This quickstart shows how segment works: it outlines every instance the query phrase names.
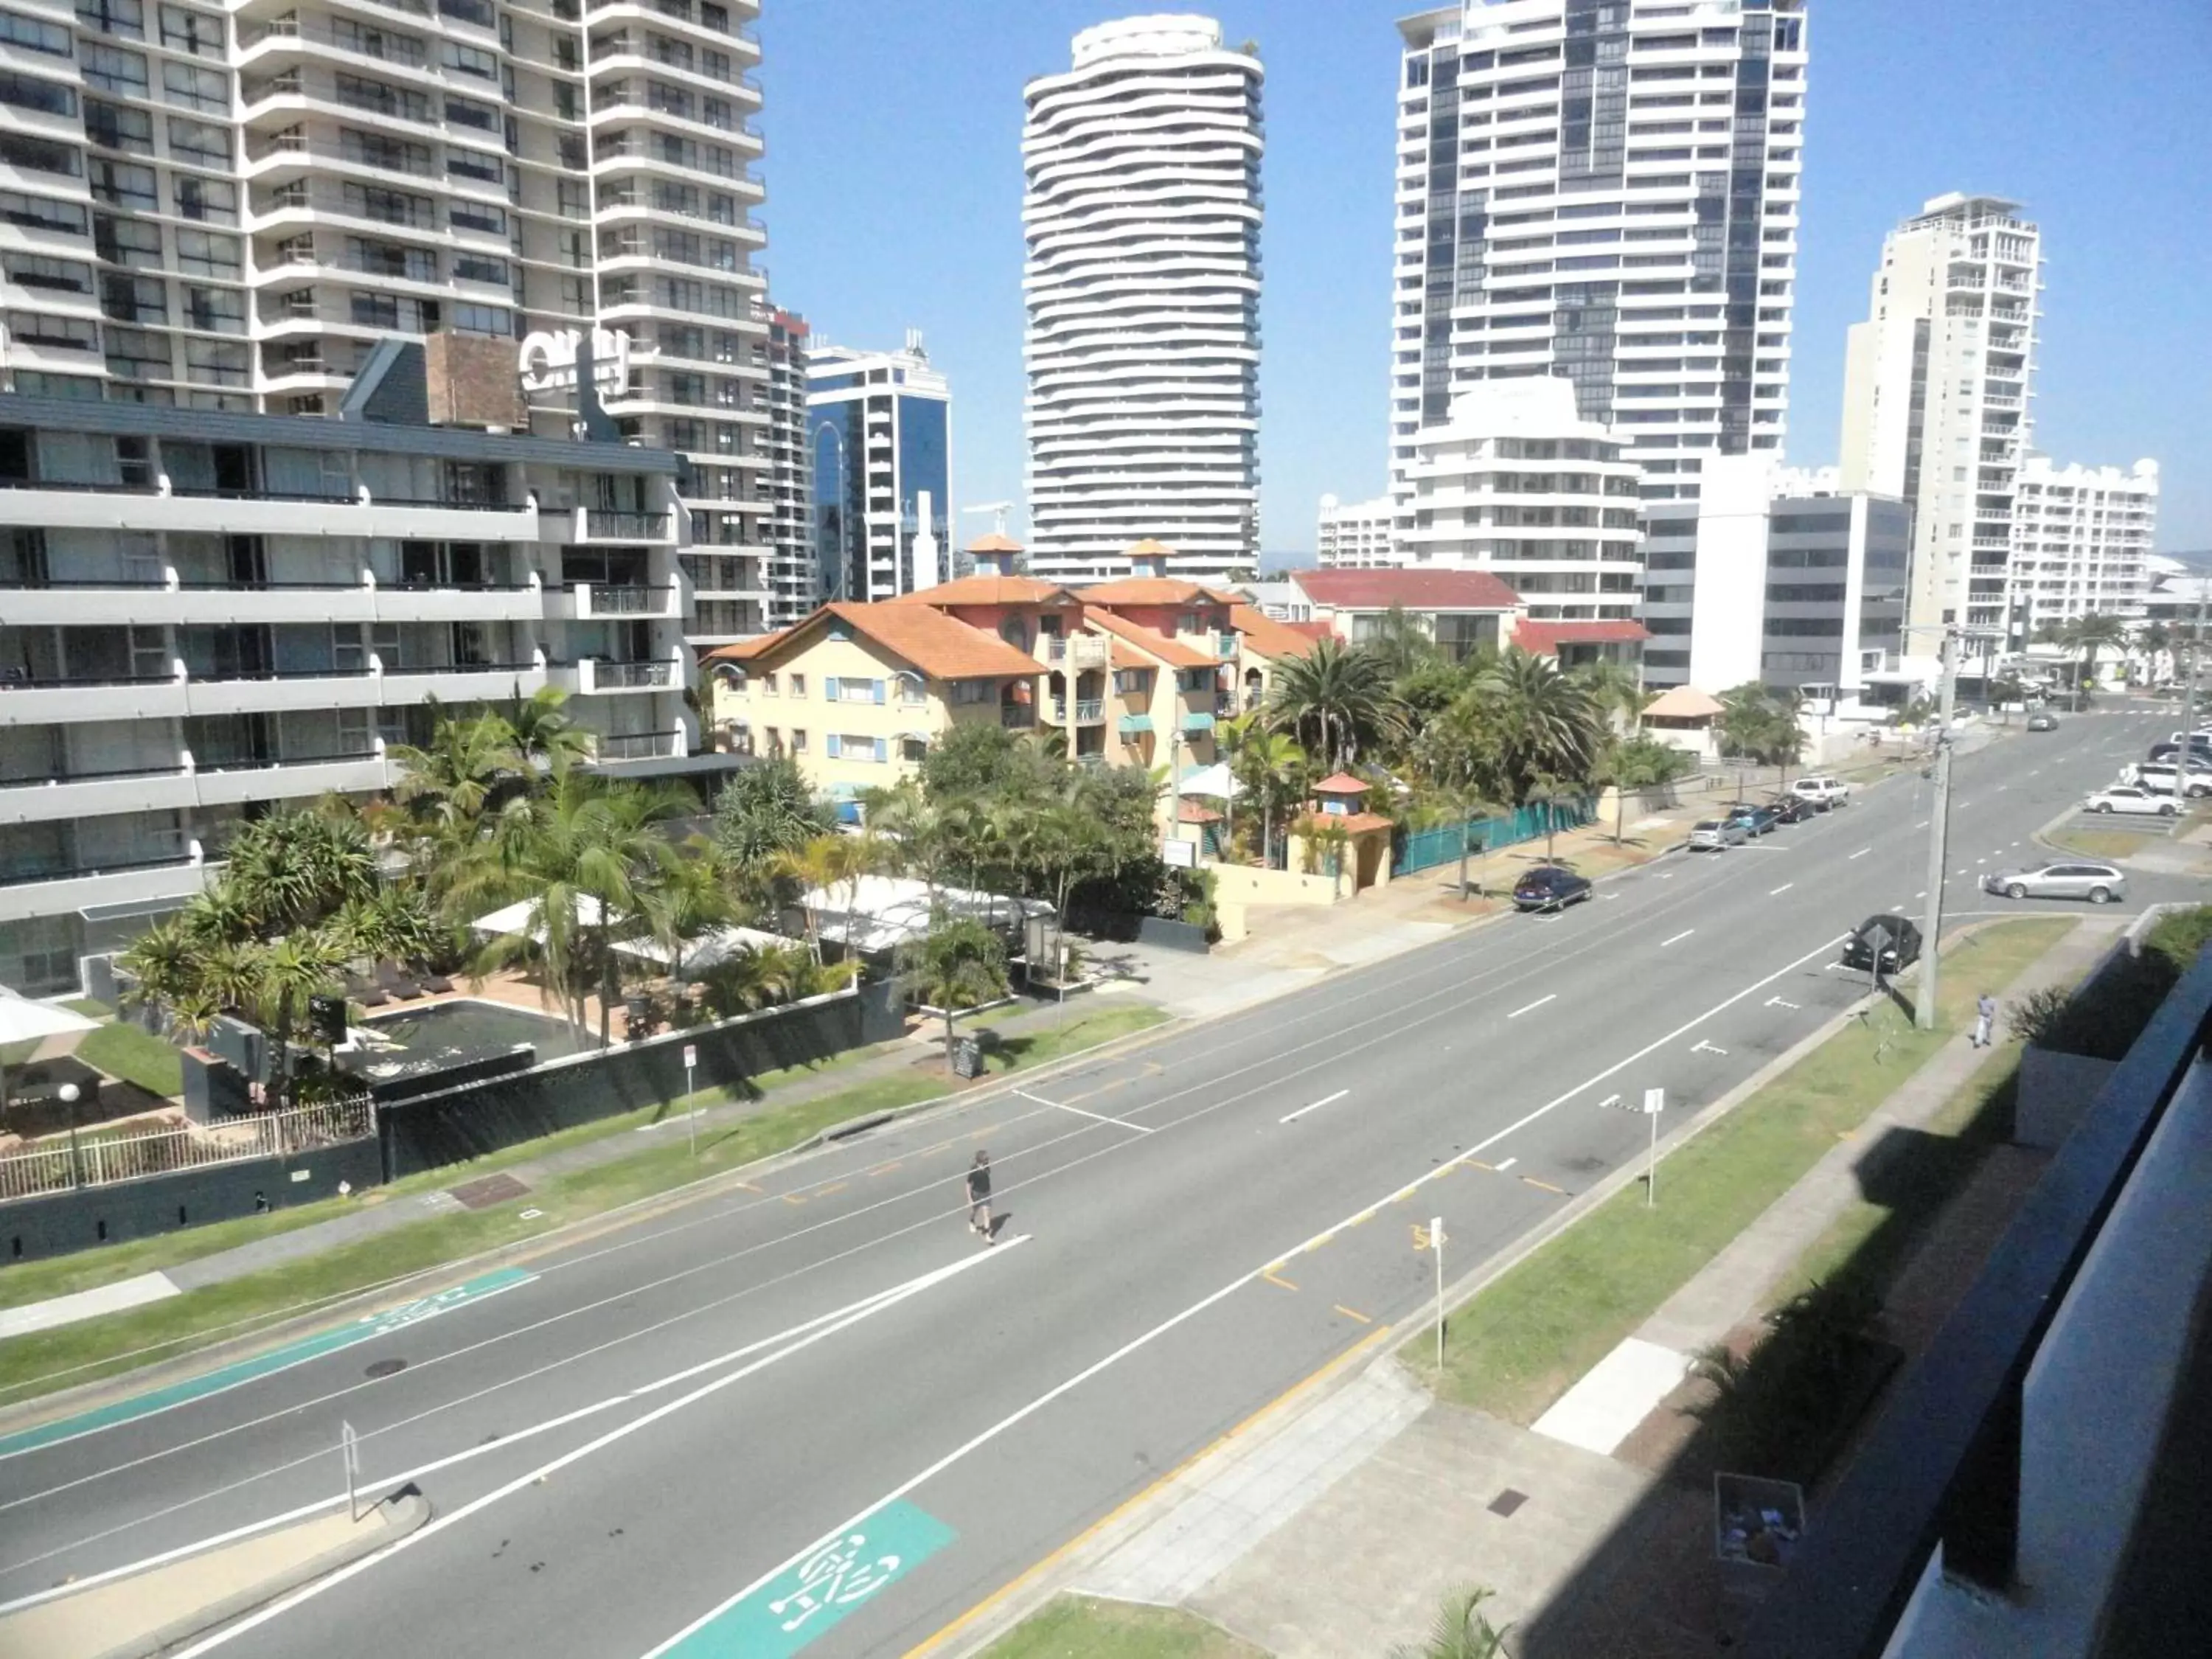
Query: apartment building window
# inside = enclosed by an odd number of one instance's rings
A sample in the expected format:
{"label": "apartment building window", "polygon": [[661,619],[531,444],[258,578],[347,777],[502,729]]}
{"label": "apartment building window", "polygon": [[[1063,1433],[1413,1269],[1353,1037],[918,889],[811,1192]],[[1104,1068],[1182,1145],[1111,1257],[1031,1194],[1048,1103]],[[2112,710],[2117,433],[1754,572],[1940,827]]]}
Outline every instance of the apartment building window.
{"label": "apartment building window", "polygon": [[442,62],[446,67],[461,73],[496,82],[499,78],[499,59],[495,52],[460,42],[449,40],[441,43]]}
{"label": "apartment building window", "polygon": [[103,272],[100,282],[102,314],[124,322],[167,322],[167,311],[166,284],[159,277],[138,276],[121,272]]}
{"label": "apartment building window", "polygon": [[428,177],[433,171],[431,152],[427,145],[405,142],[347,128],[340,128],[341,159],[380,169]]}
{"label": "apartment building window", "polygon": [[88,142],[98,147],[149,156],[154,153],[152,118],[147,112],[88,99],[84,106],[84,125]]}
{"label": "apartment building window", "polygon": [[499,112],[491,106],[449,95],[445,99],[445,114],[448,124],[456,124],[488,131],[498,131],[500,127]]}
{"label": "apartment building window", "polygon": [[184,325],[204,331],[241,335],[246,331],[246,295],[236,290],[215,289],[187,284],[183,287],[181,294]]}
{"label": "apartment building window", "polygon": [[503,260],[472,253],[457,253],[453,259],[452,274],[456,280],[506,286],[508,280],[507,266]]}
{"label": "apartment building window", "polygon": [[470,304],[457,304],[452,307],[452,326],[457,332],[496,337],[508,337],[514,332],[511,314],[507,308]]}
{"label": "apartment building window", "polygon": [[0,255],[0,268],[8,280],[23,287],[88,295],[94,292],[92,268],[87,264],[26,253],[10,252]]}
{"label": "apartment building window", "polygon": [[804,673],[793,672],[789,676],[790,694],[795,698],[804,698],[807,694],[806,678]]}
{"label": "apartment building window", "polygon": [[65,58],[73,56],[72,35],[65,27],[15,12],[0,11],[0,42],[30,51]]}
{"label": "apartment building window", "polygon": [[94,158],[90,167],[90,189],[95,200],[145,213],[160,210],[154,170],[149,167]]}
{"label": "apartment building window", "polygon": [[93,222],[94,249],[99,258],[107,263],[159,270],[163,266],[161,231],[160,225],[143,221],[122,220],[101,215]]}
{"label": "apartment building window", "polygon": [[242,386],[248,383],[249,362],[248,348],[244,344],[187,338],[184,343],[188,379],[220,385]]}
{"label": "apartment building window", "polygon": [[170,4],[161,4],[159,9],[161,42],[167,49],[201,56],[221,57],[224,46],[222,24],[218,18]]}
{"label": "apartment building window", "polygon": [[884,763],[888,762],[888,740],[883,738],[855,734],[841,734],[832,732],[825,738],[825,755],[830,758],[840,758],[867,763]]}
{"label": "apartment building window", "polygon": [[502,161],[496,155],[450,145],[447,148],[447,168],[449,176],[472,179],[497,185],[502,182],[505,175]]}
{"label": "apartment building window", "polygon": [[13,167],[70,177],[80,176],[82,159],[74,146],[14,132],[0,131],[0,162]]}
{"label": "apartment building window", "polygon": [[90,352],[98,350],[98,328],[88,319],[25,311],[9,311],[6,316],[7,327],[15,343],[54,349]]}
{"label": "apartment building window", "polygon": [[183,274],[236,278],[242,275],[240,245],[237,238],[181,227],[176,232],[177,266]]}
{"label": "apartment building window", "polygon": [[173,159],[190,164],[227,170],[232,161],[229,131],[227,128],[173,115],[167,119],[169,153]]}
{"label": "apartment building window", "polygon": [[13,191],[0,191],[0,222],[24,228],[84,235],[88,221],[85,208],[78,204],[42,198]]}
{"label": "apartment building window", "polygon": [[81,24],[97,32],[137,40],[145,39],[143,0],[79,0],[75,11]]}
{"label": "apartment building window", "polygon": [[204,179],[188,175],[176,175],[172,181],[176,211],[179,217],[234,225],[238,220],[237,185],[229,180]]}
{"label": "apartment building window", "polygon": [[[210,113],[227,113],[230,106],[229,79],[223,70],[167,61],[162,65],[163,101]],[[348,78],[342,75],[338,78],[342,82]]]}
{"label": "apartment building window", "polygon": [[88,86],[125,95],[144,98],[148,95],[147,59],[143,54],[91,42],[86,46],[81,62],[84,80]]}
{"label": "apartment building window", "polygon": [[[448,217],[451,227],[503,236],[507,231],[507,216],[504,210],[494,205],[457,200],[450,206]],[[410,198],[422,201],[426,216],[421,220],[410,222],[429,224],[428,203],[422,198]]]}
{"label": "apartment building window", "polygon": [[805,754],[808,748],[808,733],[805,728],[793,728],[790,734],[790,750],[793,755]]}
{"label": "apartment building window", "polygon": [[112,326],[107,331],[106,361],[110,373],[122,379],[173,379],[173,364],[168,336],[151,331]]}

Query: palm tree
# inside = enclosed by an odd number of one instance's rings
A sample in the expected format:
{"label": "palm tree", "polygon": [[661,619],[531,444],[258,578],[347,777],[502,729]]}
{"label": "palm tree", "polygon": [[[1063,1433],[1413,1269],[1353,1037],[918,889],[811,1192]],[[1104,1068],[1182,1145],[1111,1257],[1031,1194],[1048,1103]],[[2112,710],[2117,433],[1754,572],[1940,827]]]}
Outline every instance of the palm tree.
{"label": "palm tree", "polygon": [[1262,732],[1246,740],[1235,762],[1235,778],[1257,798],[1262,812],[1261,866],[1273,867],[1276,812],[1304,796],[1310,766],[1305,750],[1291,738],[1280,732]]}
{"label": "palm tree", "polygon": [[433,699],[428,706],[433,720],[429,743],[423,748],[399,744],[390,749],[388,757],[401,769],[393,793],[400,803],[450,836],[464,836],[471,831],[507,769],[513,736],[506,723],[488,714],[461,720],[447,714]]}
{"label": "palm tree", "polygon": [[953,1066],[956,1009],[982,1004],[1005,994],[1007,984],[1004,949],[996,934],[972,916],[952,920],[940,908],[933,911],[927,933],[901,944],[896,953],[901,982],[908,991],[942,1012],[946,1070]]}
{"label": "palm tree", "polygon": [[1446,1597],[1427,1639],[1419,1646],[1397,1646],[1392,1650],[1392,1659],[1502,1659],[1506,1653],[1505,1640],[1512,1626],[1493,1627],[1479,1610],[1494,1593],[1485,1587],[1459,1590]]}
{"label": "palm tree", "polygon": [[1804,740],[1794,708],[1782,704],[1759,682],[1750,682],[1720,694],[1723,711],[1717,723],[1723,753],[1752,760],[1758,763],[1786,765],[1796,758]]}
{"label": "palm tree", "polygon": [[1291,734],[1334,772],[1351,764],[1363,748],[1399,731],[1401,723],[1382,659],[1362,646],[1346,647],[1333,638],[1323,638],[1304,656],[1288,659],[1278,666],[1266,714],[1269,729]]}
{"label": "palm tree", "polygon": [[1480,726],[1486,726],[1496,748],[1499,784],[1515,805],[1528,805],[1540,779],[1587,781],[1601,751],[1605,721],[1588,689],[1558,669],[1555,660],[1513,648],[1503,653],[1494,665],[1479,677],[1470,693]]}
{"label": "palm tree", "polygon": [[833,815],[816,797],[794,760],[779,757],[745,767],[735,773],[715,798],[712,838],[716,855],[744,896],[757,902],[773,897],[770,872],[778,856],[835,829]]}
{"label": "palm tree", "polygon": [[1389,680],[1394,684],[1408,677],[1425,663],[1442,655],[1425,627],[1401,605],[1394,605],[1376,619],[1372,630],[1361,643],[1378,659]]}
{"label": "palm tree", "polygon": [[593,738],[565,712],[566,691],[548,685],[520,702],[504,723],[510,763],[526,780],[540,774],[557,774],[593,755]]}
{"label": "palm tree", "polygon": [[1640,671],[1614,659],[1600,656],[1568,672],[1570,678],[1581,686],[1612,727],[1629,733],[1638,729],[1646,699]]}
{"label": "palm tree", "polygon": [[774,866],[775,874],[798,885],[811,959],[817,963],[823,962],[817,908],[806,900],[817,892],[827,895],[842,887],[847,894],[845,942],[847,955],[851,955],[852,915],[860,879],[869,872],[869,851],[855,838],[832,832],[818,836],[799,848],[779,854]]}
{"label": "palm tree", "polygon": [[910,777],[889,788],[868,791],[861,799],[866,822],[880,834],[887,846],[886,856],[906,873],[920,875],[927,888],[931,907],[934,909],[951,851],[945,816],[937,805],[929,800],[917,781]]}
{"label": "palm tree", "polygon": [[2077,690],[2094,685],[2097,663],[2101,651],[2107,647],[2124,649],[2128,640],[2128,625],[2121,617],[2106,613],[2088,612],[2069,625],[2066,643],[2082,654],[2082,663],[2075,677]]}

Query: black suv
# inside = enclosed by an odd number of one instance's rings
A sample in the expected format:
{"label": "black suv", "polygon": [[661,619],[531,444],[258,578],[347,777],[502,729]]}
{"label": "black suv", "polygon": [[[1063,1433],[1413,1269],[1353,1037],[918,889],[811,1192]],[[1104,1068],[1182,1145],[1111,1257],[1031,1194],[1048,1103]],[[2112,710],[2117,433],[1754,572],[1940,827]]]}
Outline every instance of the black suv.
{"label": "black suv", "polygon": [[1524,872],[1516,883],[1513,896],[1516,908],[1522,912],[1564,908],[1567,904],[1591,897],[1594,884],[1587,878],[1558,866],[1537,866]]}
{"label": "black suv", "polygon": [[1885,975],[1893,974],[1916,962],[1922,948],[1922,934],[1917,925],[1902,915],[1891,914],[1869,916],[1856,928],[1844,945],[1841,960],[1844,967],[1861,969],[1874,969]]}

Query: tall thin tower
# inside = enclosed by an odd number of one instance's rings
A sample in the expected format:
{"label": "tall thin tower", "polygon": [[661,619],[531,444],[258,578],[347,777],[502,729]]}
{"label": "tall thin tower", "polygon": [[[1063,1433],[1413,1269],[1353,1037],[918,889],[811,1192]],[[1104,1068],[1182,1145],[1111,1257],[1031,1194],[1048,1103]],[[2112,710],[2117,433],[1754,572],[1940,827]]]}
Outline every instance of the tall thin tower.
{"label": "tall thin tower", "polygon": [[1807,61],[1805,0],[1716,0],[1632,9],[1627,0],[1468,0],[1405,20],[1399,93],[1391,430],[1392,493],[1403,503],[1421,429],[1445,423],[1454,397],[1480,381],[1550,374],[1573,383],[1580,416],[1613,428],[1643,470],[1647,499],[1695,498],[1707,457],[1781,450],[1785,428]]}
{"label": "tall thin tower", "polygon": [[1072,70],[1030,82],[1024,131],[1029,465],[1032,567],[1052,580],[1079,581],[1128,574],[1125,549],[1147,537],[1172,545],[1176,574],[1217,579],[1257,563],[1257,395],[1261,67],[1250,49],[1224,49],[1218,24],[1203,17],[1156,15],[1103,24],[1074,36]]}
{"label": "tall thin tower", "polygon": [[1934,656],[1943,625],[1961,627],[1970,659],[2026,643],[2006,614],[2015,488],[2031,428],[2030,402],[2040,265],[2040,234],[2009,200],[1954,193],[1935,198],[1886,237],[1881,265],[1873,280],[1869,319],[1850,328],[1840,451],[1842,487],[1900,496],[1914,508],[1907,650]]}

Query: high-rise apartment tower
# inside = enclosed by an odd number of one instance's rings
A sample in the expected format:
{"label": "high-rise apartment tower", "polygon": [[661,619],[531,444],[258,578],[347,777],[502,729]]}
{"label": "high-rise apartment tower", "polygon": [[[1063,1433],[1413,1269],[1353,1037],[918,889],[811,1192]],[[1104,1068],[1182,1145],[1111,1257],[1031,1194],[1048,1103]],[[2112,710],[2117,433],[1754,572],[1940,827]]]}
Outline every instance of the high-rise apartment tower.
{"label": "high-rise apartment tower", "polygon": [[951,578],[951,390],[945,376],[928,362],[920,330],[909,330],[903,349],[876,352],[824,344],[809,352],[807,380],[807,443],[812,474],[816,574],[819,601],[869,602],[934,586]]}
{"label": "high-rise apartment tower", "polygon": [[1454,397],[1476,381],[1547,374],[1571,381],[1581,415],[1614,429],[1643,470],[1647,499],[1695,498],[1701,467],[1711,456],[1781,451],[1785,427],[1807,60],[1804,0],[1702,0],[1664,5],[1617,0],[1466,0],[1404,20],[1398,114],[1391,434],[1393,494],[1402,497],[1422,428],[1446,422]]}
{"label": "high-rise apartment tower", "polygon": [[1031,569],[1051,580],[1079,581],[1128,574],[1127,547],[1149,538],[1172,546],[1174,574],[1202,580],[1256,566],[1261,67],[1252,48],[1225,49],[1218,23],[1201,17],[1158,15],[1103,24],[1074,36],[1072,70],[1029,82],[1024,132],[1029,474]]}
{"label": "high-rise apartment tower", "polygon": [[2137,622],[2146,617],[2159,498],[2160,468],[2153,459],[2138,460],[2130,470],[2053,465],[2045,455],[2029,454],[2017,477],[2008,574],[2008,627],[2014,637],[2030,643],[2044,628],[2098,613]]}
{"label": "high-rise apartment tower", "polygon": [[2039,232],[2018,216],[2018,204],[1992,197],[1952,193],[1934,199],[1885,239],[1881,266],[1873,280],[1869,319],[1850,329],[1840,447],[1841,485],[1904,498],[1914,513],[1907,649],[1933,657],[1945,626],[1959,629],[1970,659],[2026,644],[2007,614],[2015,486],[2029,432],[2040,261]]}

